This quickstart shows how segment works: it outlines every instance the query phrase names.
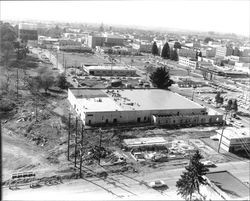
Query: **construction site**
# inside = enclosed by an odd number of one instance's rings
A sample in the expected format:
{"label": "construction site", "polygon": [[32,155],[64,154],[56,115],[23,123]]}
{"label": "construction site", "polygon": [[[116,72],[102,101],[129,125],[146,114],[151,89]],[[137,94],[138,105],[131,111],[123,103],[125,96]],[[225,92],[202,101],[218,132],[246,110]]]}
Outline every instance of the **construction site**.
{"label": "construction site", "polygon": [[[10,93],[1,95],[1,104],[8,104],[10,109],[6,111],[1,110],[2,157],[3,161],[2,170],[3,175],[2,180],[3,193],[7,196],[14,195],[17,189],[27,193],[29,188],[35,189],[48,190],[71,183],[84,182],[84,185],[91,185],[92,191],[101,191],[118,198],[130,198],[139,192],[144,193],[145,189],[153,195],[173,191],[172,187],[163,189],[163,191],[154,191],[148,185],[148,181],[153,180],[163,171],[174,171],[179,168],[183,168],[188,164],[190,157],[195,150],[199,149],[204,157],[204,160],[209,160],[217,164],[223,164],[227,162],[237,162],[245,159],[241,157],[223,150],[217,151],[219,142],[211,139],[222,125],[206,125],[191,127],[187,124],[179,128],[175,127],[167,128],[159,124],[153,124],[143,125],[139,124],[107,125],[99,127],[85,125],[71,105],[68,100],[67,90],[58,90],[52,87],[45,93],[42,88],[36,96],[27,85],[27,77],[39,74],[39,67],[46,67],[51,74],[57,76],[58,72],[53,70],[51,64],[46,64],[34,54],[30,53],[24,61],[23,65],[17,64],[7,72],[13,80],[10,84]],[[193,107],[197,107],[197,112],[205,109],[194,102]],[[129,187],[132,182],[136,187],[137,191],[133,192]],[[4,80],[4,72],[1,66],[0,78]],[[131,108],[130,104],[123,107]],[[126,94],[124,90],[119,93]],[[18,79],[18,89],[16,83]],[[175,182],[174,178],[171,184]],[[145,118],[141,117],[141,121]]]}

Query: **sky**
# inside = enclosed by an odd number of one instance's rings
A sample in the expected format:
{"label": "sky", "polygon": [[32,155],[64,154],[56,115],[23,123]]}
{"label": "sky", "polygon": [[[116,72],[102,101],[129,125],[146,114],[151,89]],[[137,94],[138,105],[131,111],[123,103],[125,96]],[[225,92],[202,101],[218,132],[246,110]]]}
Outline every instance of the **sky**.
{"label": "sky", "polygon": [[1,10],[0,15],[1,20],[25,20],[29,19],[34,20],[49,20],[70,22],[101,23],[108,25],[112,24],[140,26],[157,27],[164,27],[168,28],[201,31],[212,31],[226,33],[234,33],[247,36],[250,35],[250,0],[216,0],[218,1],[212,0],[174,0],[144,0],[136,1],[132,0],[114,1],[107,1],[103,0],[101,1],[1,1],[0,6]]}

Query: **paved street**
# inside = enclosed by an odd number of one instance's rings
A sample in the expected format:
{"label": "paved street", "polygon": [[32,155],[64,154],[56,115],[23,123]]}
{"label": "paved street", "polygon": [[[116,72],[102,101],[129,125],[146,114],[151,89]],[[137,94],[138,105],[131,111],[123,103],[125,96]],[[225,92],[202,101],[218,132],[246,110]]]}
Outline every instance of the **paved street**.
{"label": "paved street", "polygon": [[[7,188],[3,189],[3,200],[9,200],[15,199],[22,200],[47,199],[54,200],[69,199],[73,200],[82,199],[153,199],[168,199],[172,200],[181,199],[181,197],[176,195],[176,186],[175,188],[176,181],[180,178],[180,174],[186,169],[182,168],[165,171],[156,169],[154,172],[142,174],[118,175],[110,175],[107,179],[93,178],[74,180],[68,181],[63,184],[55,186],[46,186],[36,189],[28,189],[12,191]],[[242,181],[245,182],[249,182],[249,161],[237,161],[239,162],[234,162],[218,164],[217,168],[211,168],[210,171],[216,171],[227,170]],[[168,189],[162,192],[153,189],[147,186],[147,183],[158,179],[164,180],[167,185]]]}

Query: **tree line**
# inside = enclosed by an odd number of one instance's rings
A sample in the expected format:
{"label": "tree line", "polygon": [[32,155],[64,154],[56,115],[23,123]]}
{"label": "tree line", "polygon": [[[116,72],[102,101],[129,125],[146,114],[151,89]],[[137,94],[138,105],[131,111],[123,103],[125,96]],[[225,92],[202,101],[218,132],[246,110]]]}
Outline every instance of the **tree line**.
{"label": "tree line", "polygon": [[178,61],[179,58],[178,57],[177,49],[181,49],[181,44],[179,42],[175,42],[173,49],[172,47],[171,49],[167,41],[166,43],[165,43],[162,49],[161,53],[160,55],[159,50],[155,41],[152,46],[152,50],[151,53],[155,56],[159,55],[163,58],[166,59],[175,60],[173,61]]}

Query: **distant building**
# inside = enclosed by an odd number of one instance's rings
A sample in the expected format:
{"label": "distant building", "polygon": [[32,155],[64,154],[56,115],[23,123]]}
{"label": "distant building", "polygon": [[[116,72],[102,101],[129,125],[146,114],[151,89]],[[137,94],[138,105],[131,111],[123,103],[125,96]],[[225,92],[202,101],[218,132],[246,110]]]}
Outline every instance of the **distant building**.
{"label": "distant building", "polygon": [[223,58],[229,56],[233,54],[233,48],[229,47],[227,47],[219,46],[221,47],[217,47],[216,50],[216,55],[214,56]]}
{"label": "distant building", "polygon": [[136,70],[132,69],[128,67],[120,66],[114,66],[110,65],[112,66],[83,66],[84,71],[86,71],[89,75],[100,76],[135,76],[136,74]]}
{"label": "distant building", "polygon": [[242,53],[240,53],[242,57],[250,57],[250,48],[248,47],[240,47],[240,52]]}
{"label": "distant building", "polygon": [[94,48],[97,46],[102,46],[100,47],[107,46],[105,47],[119,46],[123,46],[124,44],[124,38],[120,36],[108,34],[103,34],[99,35],[92,35],[88,36],[88,41],[87,43],[89,47]]}
{"label": "distant building", "polygon": [[202,57],[211,58],[211,57],[215,57],[216,53],[216,48],[203,48],[200,50],[202,54]]}
{"label": "distant building", "polygon": [[87,43],[90,48],[95,48],[97,46],[103,46],[105,41],[105,37],[104,37],[101,35],[94,35],[96,36],[89,35],[88,37],[88,41]]}
{"label": "distant building", "polygon": [[[231,152],[245,150],[246,148],[249,149],[250,145],[250,135],[249,128],[241,128],[241,129],[233,127],[234,128],[225,128],[222,136],[221,143],[221,148],[227,151]],[[221,137],[222,130],[217,130],[217,138],[220,139]]]}
{"label": "distant building", "polygon": [[239,57],[239,62],[246,63],[250,63],[250,56],[246,57]]}
{"label": "distant building", "polygon": [[38,45],[39,43],[40,47],[50,49],[55,48],[57,47],[58,49],[59,43],[59,39],[57,38],[52,38],[44,36],[39,36],[38,41]]}
{"label": "distant building", "polygon": [[179,56],[179,64],[185,66],[189,67],[193,69],[196,69],[197,65],[197,60],[195,59],[193,59],[189,57],[185,57]]}
{"label": "distant building", "polygon": [[117,46],[123,46],[124,44],[124,37],[119,36],[115,35],[107,34],[109,35],[103,35],[105,36],[105,40],[104,42],[105,46],[110,46],[108,47]]}
{"label": "distant building", "polygon": [[132,44],[132,48],[137,51],[139,52],[150,53],[151,53],[152,49],[152,43],[147,41],[135,40],[134,41]]}
{"label": "distant building", "polygon": [[248,63],[244,63],[236,62],[234,68],[237,72],[238,71],[244,72],[250,74],[250,64]]}
{"label": "distant building", "polygon": [[83,43],[74,40],[66,39],[61,39],[59,40],[59,44],[60,48],[62,46],[69,46],[67,45],[74,46],[81,46],[82,44]]}
{"label": "distant building", "polygon": [[38,35],[37,26],[36,24],[24,23],[20,23],[19,25],[18,34],[18,38],[23,41],[28,42],[29,40],[33,41],[37,41],[38,39]]}
{"label": "distant building", "polygon": [[148,42],[147,42],[141,41],[143,42],[140,42],[139,46],[139,50],[140,52],[151,53],[152,51],[152,43]]}
{"label": "distant building", "polygon": [[193,59],[197,58],[196,57],[197,51],[191,48],[182,48],[178,50],[178,53],[179,57],[189,57]]}

